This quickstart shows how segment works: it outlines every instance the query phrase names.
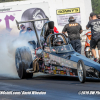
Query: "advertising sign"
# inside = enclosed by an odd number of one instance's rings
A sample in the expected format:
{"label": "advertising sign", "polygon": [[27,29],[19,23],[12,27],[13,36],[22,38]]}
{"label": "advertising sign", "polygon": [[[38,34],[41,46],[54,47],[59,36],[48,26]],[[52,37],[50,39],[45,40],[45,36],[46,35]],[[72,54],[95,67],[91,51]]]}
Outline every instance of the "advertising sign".
{"label": "advertising sign", "polygon": [[64,25],[69,23],[68,20],[70,16],[73,16],[76,20],[76,22],[81,24],[81,17],[80,12],[80,8],[70,8],[68,9],[62,9],[56,10],[57,15],[57,19],[58,25],[63,26],[64,26]]}
{"label": "advertising sign", "polygon": [[[49,8],[48,3],[44,2],[46,3],[42,3],[26,4],[20,5],[8,6],[0,8],[0,34],[6,33],[12,35],[19,35],[19,31],[16,24],[16,19],[18,22],[23,21],[31,20],[40,19],[49,18]],[[42,27],[46,21],[47,20],[43,20],[35,22],[35,26],[37,31],[38,31],[38,35],[39,33],[40,32],[41,32]],[[25,28],[30,27],[31,27],[33,31],[34,31],[34,30],[33,26],[31,22],[27,23],[21,23],[25,25]]]}

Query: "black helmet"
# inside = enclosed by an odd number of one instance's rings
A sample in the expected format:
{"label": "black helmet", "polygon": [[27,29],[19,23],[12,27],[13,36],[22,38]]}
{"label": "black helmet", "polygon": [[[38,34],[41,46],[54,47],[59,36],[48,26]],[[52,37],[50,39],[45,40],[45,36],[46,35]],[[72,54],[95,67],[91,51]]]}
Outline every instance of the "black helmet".
{"label": "black helmet", "polygon": [[76,19],[75,20],[73,16],[70,16],[68,21],[70,22],[74,22]]}
{"label": "black helmet", "polygon": [[53,45],[56,46],[61,46],[63,43],[63,39],[60,37],[58,37],[54,40]]}
{"label": "black helmet", "polygon": [[23,26],[24,29],[25,27],[22,23],[20,26],[21,30]]}
{"label": "black helmet", "polygon": [[33,30],[29,27],[27,27],[27,31],[31,31],[30,30],[32,31]]}

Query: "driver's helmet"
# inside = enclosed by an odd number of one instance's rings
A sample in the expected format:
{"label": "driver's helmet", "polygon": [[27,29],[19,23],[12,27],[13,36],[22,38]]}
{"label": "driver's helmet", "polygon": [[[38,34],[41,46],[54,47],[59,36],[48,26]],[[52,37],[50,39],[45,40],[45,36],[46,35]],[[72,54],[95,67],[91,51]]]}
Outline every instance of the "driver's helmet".
{"label": "driver's helmet", "polygon": [[61,46],[63,43],[63,39],[60,37],[58,37],[54,40],[53,45],[54,46]]}

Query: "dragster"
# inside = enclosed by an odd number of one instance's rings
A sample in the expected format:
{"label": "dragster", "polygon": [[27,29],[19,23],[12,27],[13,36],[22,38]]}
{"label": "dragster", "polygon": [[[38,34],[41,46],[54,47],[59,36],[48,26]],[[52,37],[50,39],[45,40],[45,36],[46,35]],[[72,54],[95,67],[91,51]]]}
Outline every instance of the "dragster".
{"label": "dragster", "polygon": [[[43,26],[41,33],[41,34],[39,37],[37,31],[34,24],[35,21],[48,20],[46,19],[39,19],[37,20],[31,20],[20,22],[18,22],[16,21],[18,28],[20,23],[26,23],[31,22],[33,25],[35,32],[39,45],[40,46],[35,49],[35,59],[32,59],[33,53],[32,55],[30,48],[25,46],[16,49],[15,58],[15,63],[18,74],[20,78],[20,79],[27,78],[31,78],[33,77],[33,73],[37,72],[41,72],[53,75],[60,75],[71,76],[76,77],[77,75],[79,80],[82,84],[83,83],[86,81],[86,77],[100,78],[100,64],[91,60],[84,56],[74,51],[74,50],[69,41],[69,40],[64,34],[60,33],[54,34],[50,34],[48,37],[48,39],[45,39],[45,35],[48,31],[46,30],[53,29],[54,25],[54,22],[52,21],[47,21]],[[63,42],[64,43],[60,46],[56,46],[52,44],[54,44],[51,40],[53,36],[53,40],[54,40],[58,37],[62,38]]]}

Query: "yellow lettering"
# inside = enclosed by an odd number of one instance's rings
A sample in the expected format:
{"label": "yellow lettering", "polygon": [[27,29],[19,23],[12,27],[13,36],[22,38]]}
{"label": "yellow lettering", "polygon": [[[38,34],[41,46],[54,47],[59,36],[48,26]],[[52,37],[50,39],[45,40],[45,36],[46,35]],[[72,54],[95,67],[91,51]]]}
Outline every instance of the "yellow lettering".
{"label": "yellow lettering", "polygon": [[71,8],[69,9],[64,9],[56,10],[57,14],[58,15],[67,14],[76,13],[80,13],[80,8]]}

